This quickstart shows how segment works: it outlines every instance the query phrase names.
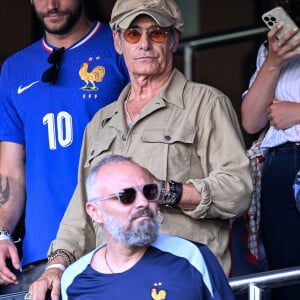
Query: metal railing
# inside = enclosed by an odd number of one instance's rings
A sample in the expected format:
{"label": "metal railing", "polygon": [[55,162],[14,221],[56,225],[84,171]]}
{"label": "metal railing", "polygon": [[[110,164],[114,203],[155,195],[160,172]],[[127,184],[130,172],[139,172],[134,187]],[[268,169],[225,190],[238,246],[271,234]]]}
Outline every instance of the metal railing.
{"label": "metal railing", "polygon": [[235,294],[244,293],[248,291],[248,300],[264,300],[266,291],[273,288],[291,285],[296,284],[300,284],[300,267],[294,267],[292,268],[288,268],[271,271],[264,272],[243,276],[230,278],[229,283]]}
{"label": "metal railing", "polygon": [[212,37],[200,37],[189,41],[185,40],[181,41],[179,46],[179,50],[183,51],[184,69],[184,74],[188,80],[193,80],[193,66],[195,65],[193,61],[193,57],[194,51],[200,47],[205,47],[217,44],[222,44],[229,42],[242,40],[246,38],[252,38],[260,35],[266,32],[268,29],[264,27],[260,27],[262,28],[257,28],[244,30],[211,36]]}

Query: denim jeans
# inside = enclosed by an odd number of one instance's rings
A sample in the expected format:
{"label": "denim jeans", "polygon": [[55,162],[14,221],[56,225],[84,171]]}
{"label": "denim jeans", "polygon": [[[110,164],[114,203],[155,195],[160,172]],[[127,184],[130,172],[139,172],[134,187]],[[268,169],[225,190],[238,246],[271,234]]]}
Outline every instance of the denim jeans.
{"label": "denim jeans", "polygon": [[[296,207],[293,189],[294,180],[297,173],[300,168],[300,146],[295,143],[286,143],[282,145],[271,149],[266,156],[262,176],[261,209],[261,227],[266,254],[269,266],[271,270],[297,266],[300,266],[300,214]],[[300,284],[281,288],[277,288],[272,291],[273,299],[279,300],[298,300],[300,296]]]}

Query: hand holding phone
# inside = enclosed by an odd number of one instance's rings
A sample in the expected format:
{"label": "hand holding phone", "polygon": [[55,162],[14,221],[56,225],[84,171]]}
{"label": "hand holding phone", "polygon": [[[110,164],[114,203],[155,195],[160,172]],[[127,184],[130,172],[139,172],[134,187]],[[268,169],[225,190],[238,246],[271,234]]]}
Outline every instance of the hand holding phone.
{"label": "hand holding phone", "polygon": [[[279,24],[283,24],[281,30],[280,30],[277,35],[279,39],[281,37],[290,30],[295,28],[299,28],[297,26],[291,18],[285,11],[282,7],[278,6],[267,12],[262,15],[262,19],[269,29],[271,29],[275,26]],[[287,43],[295,40],[300,39],[300,32],[298,31],[297,33],[290,38],[287,42]],[[295,50],[300,50],[300,46],[298,46]]]}

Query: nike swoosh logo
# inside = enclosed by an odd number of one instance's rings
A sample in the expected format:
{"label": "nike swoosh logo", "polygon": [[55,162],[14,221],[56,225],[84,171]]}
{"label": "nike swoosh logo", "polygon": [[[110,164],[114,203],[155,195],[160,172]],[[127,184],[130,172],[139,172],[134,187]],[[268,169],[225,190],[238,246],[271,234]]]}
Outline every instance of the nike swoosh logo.
{"label": "nike swoosh logo", "polygon": [[17,93],[19,94],[23,93],[23,92],[31,87],[35,84],[39,82],[40,81],[35,81],[31,83],[30,84],[23,87],[20,85],[18,88]]}

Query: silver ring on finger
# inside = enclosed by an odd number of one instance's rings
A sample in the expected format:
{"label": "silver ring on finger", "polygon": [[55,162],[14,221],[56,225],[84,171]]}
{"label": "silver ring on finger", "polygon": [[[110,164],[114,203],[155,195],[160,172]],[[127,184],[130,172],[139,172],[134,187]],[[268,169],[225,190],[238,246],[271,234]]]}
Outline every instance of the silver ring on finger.
{"label": "silver ring on finger", "polygon": [[279,41],[277,44],[277,45],[280,49],[283,45],[284,44]]}

